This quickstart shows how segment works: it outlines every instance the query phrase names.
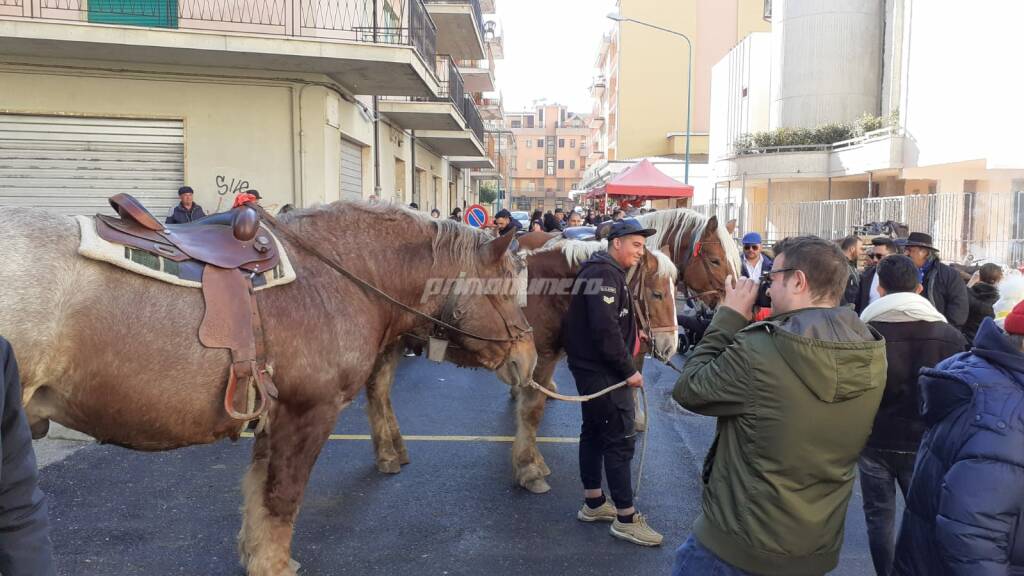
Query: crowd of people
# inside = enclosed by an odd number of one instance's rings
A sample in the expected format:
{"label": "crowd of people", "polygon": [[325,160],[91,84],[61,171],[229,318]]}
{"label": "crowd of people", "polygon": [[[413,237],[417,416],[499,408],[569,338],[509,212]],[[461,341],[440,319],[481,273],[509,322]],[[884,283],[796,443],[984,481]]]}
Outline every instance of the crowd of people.
{"label": "crowd of people", "polygon": [[[690,538],[678,550],[674,574],[823,574],[837,565],[845,514],[858,471],[871,558],[878,575],[1014,574],[1024,570],[1024,345],[1024,310],[1019,277],[1005,283],[1000,265],[983,264],[970,277],[943,261],[930,235],[914,231],[905,239],[871,238],[864,270],[859,265],[864,243],[852,236],[835,243],[812,237],[790,238],[774,244],[769,257],[756,231],[742,235],[742,278],[727,287],[727,293],[687,361],[673,394],[678,403],[693,412],[718,417],[717,435],[705,462],[703,511]],[[907,505],[897,531],[897,489]]]}

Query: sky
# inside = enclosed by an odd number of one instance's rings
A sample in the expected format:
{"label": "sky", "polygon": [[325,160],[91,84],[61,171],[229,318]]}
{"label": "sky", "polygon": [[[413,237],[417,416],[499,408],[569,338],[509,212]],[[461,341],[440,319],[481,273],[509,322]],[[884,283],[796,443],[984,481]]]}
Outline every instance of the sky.
{"label": "sky", "polygon": [[589,90],[595,71],[594,67],[601,38],[615,24],[605,16],[616,9],[616,0],[496,0],[496,9],[504,37],[504,59],[496,62],[496,84],[504,99],[504,107],[507,112],[529,109],[535,99],[545,98],[549,101],[567,105],[572,112],[590,113],[592,105]]}

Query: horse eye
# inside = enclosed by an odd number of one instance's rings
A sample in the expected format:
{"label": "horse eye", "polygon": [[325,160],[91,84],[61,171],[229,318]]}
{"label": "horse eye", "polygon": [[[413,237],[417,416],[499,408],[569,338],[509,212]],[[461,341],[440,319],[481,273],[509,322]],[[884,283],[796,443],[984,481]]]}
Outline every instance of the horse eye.
{"label": "horse eye", "polygon": [[718,259],[710,259],[710,263],[715,266],[719,266],[721,263],[722,262]]}
{"label": "horse eye", "polygon": [[663,297],[663,293],[660,291],[654,290],[656,291],[652,291],[652,294],[655,299],[661,300]]}

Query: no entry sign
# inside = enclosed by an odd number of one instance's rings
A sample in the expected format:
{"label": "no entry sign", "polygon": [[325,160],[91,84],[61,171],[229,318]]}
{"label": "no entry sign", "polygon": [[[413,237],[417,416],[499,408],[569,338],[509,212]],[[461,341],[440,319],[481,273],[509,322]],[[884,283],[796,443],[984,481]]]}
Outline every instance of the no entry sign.
{"label": "no entry sign", "polygon": [[466,209],[464,215],[464,222],[469,225],[477,228],[485,226],[490,223],[490,216],[487,210],[482,205],[474,204]]}

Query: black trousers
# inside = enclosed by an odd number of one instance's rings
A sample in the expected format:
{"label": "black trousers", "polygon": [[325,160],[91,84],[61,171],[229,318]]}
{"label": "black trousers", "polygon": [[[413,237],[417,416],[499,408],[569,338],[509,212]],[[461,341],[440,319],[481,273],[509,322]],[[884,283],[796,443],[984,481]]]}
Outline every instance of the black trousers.
{"label": "black trousers", "polygon": [[[581,479],[585,489],[602,489],[602,467],[612,500],[617,508],[624,509],[633,506],[633,494],[631,478],[631,464],[635,449],[635,409],[632,388],[624,387],[603,396],[581,403],[582,413],[582,425],[579,448],[579,458]],[[579,393],[584,395],[594,393],[618,382],[616,378],[604,374],[572,370]]]}

